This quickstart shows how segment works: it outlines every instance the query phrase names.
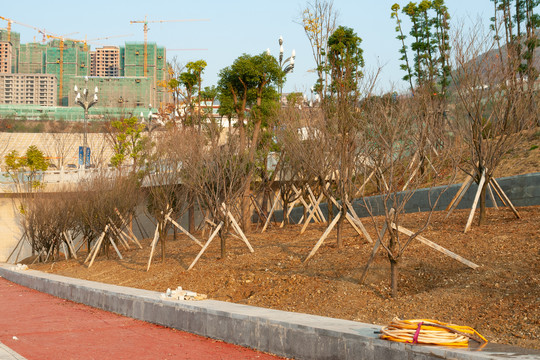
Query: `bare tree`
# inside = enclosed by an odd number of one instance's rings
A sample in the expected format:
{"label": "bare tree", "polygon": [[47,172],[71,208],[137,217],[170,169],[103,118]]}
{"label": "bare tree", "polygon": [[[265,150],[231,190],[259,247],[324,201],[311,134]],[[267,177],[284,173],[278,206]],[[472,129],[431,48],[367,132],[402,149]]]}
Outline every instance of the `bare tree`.
{"label": "bare tree", "polygon": [[149,152],[148,165],[147,171],[144,179],[143,184],[147,190],[148,208],[156,220],[161,242],[162,260],[165,262],[167,236],[166,236],[171,224],[170,219],[178,219],[184,214],[189,205],[188,199],[189,195],[188,190],[182,183],[181,171],[182,167],[182,156],[181,149],[178,144],[184,142],[186,138],[186,133],[185,129],[173,128],[167,132],[160,134],[159,139],[157,139],[155,149]]}
{"label": "bare tree", "polygon": [[[78,194],[75,210],[76,228],[83,235],[87,242],[89,250],[92,241],[98,238],[106,229],[117,228],[121,227],[122,221],[118,215],[118,213],[122,214],[125,219],[128,214],[134,214],[135,208],[140,202],[140,189],[138,180],[134,175],[122,176],[119,172],[114,176],[100,176],[100,174],[88,180],[79,183],[76,190]],[[108,256],[108,246],[105,246],[105,252]],[[117,234],[109,233],[116,237]]]}
{"label": "bare tree", "polygon": [[468,151],[462,169],[480,185],[480,209],[479,224],[486,222],[486,195],[498,166],[508,151],[516,146],[524,136],[526,130],[534,126],[538,115],[537,96],[533,89],[532,82],[523,77],[518,76],[521,61],[512,47],[497,48],[497,41],[492,39],[493,33],[484,34],[478,25],[470,31],[459,32],[455,38],[452,79],[454,84],[454,97],[456,102],[452,124],[456,133]]}
{"label": "bare tree", "polygon": [[[237,208],[246,185],[247,175],[250,163],[245,153],[241,151],[239,144],[233,136],[223,143],[212,141],[203,133],[192,130],[185,135],[190,137],[190,142],[183,143],[182,154],[182,163],[183,183],[191,189],[201,201],[201,205],[209,211],[211,221],[215,224],[223,223],[228,225],[230,219],[224,211],[223,204],[229,209]],[[221,256],[226,257],[226,235],[228,226],[220,230],[221,246]]]}
{"label": "bare tree", "polygon": [[[448,186],[434,189],[434,185],[448,185],[452,184],[459,159],[455,150],[451,147],[452,141],[448,138],[450,134],[444,128],[425,123],[426,119],[436,120],[435,116],[425,117],[426,102],[430,104],[433,94],[428,90],[417,89],[414,98],[396,98],[391,95],[366,99],[365,115],[363,119],[365,152],[366,160],[363,165],[376,170],[370,180],[375,186],[384,182],[378,203],[364,197],[363,202],[378,233],[378,238],[374,246],[373,255],[367,264],[361,281],[364,281],[368,269],[379,246],[385,250],[390,263],[392,297],[396,297],[398,293],[398,265],[400,260],[410,243],[426,230],[442,194]],[[407,204],[416,191],[422,187],[431,189],[427,192],[429,208],[424,214],[424,220],[413,230],[403,229],[401,225]],[[420,152],[431,139],[444,140],[445,147],[440,146],[436,148],[437,156],[420,156]],[[427,163],[424,172],[420,171],[423,162]],[[430,132],[422,131],[424,127],[430,127]],[[382,213],[382,220],[376,217]]]}

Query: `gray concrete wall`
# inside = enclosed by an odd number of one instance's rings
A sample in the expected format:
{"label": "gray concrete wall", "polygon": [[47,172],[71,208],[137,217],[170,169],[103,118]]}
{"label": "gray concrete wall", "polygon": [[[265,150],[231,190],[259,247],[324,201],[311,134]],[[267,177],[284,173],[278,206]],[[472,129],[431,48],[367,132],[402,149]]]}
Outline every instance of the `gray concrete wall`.
{"label": "gray concrete wall", "polygon": [[[496,180],[515,206],[529,206],[540,205],[540,173],[532,173],[530,174],[500,178]],[[461,186],[461,184],[456,184],[449,187],[437,187],[430,189],[421,189],[416,191],[409,200],[405,207],[405,212],[421,212],[431,210],[435,201],[440,193],[444,191],[435,209],[436,210],[444,210],[450,202]],[[366,197],[364,200],[357,200],[353,202],[353,206],[359,217],[366,217],[370,215],[366,208],[369,207],[374,215],[381,215],[384,210],[381,196]],[[478,186],[474,182],[464,196],[457,208],[462,209],[471,208]],[[303,214],[303,208],[297,207],[291,213],[291,221],[298,222]],[[321,204],[321,208],[326,216],[328,213],[328,209],[326,204]],[[282,211],[276,211],[276,219],[281,222],[282,216]],[[492,207],[493,203],[488,195],[487,202],[487,206]],[[495,195],[498,205],[503,206],[502,202]],[[404,193],[398,193],[397,196],[404,196]]]}
{"label": "gray concrete wall", "polygon": [[467,349],[458,349],[430,346],[422,346],[391,342],[379,339],[377,333],[381,326],[345,320],[260,308],[212,300],[196,301],[178,301],[161,299],[160,293],[81,280],[31,270],[23,271],[13,271],[10,265],[0,263],[0,275],[10,281],[63,298],[130,317],[173,328],[287,357],[298,359],[359,359],[376,360],[481,359],[495,359],[540,360],[540,352],[526,349],[494,344],[489,344],[480,351],[474,347]]}

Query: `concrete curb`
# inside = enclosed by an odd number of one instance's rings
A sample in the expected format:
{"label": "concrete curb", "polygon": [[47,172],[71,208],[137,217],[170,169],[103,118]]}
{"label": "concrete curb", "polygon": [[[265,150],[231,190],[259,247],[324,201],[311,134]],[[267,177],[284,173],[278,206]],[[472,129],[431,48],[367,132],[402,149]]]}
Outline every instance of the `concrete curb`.
{"label": "concrete curb", "polygon": [[6,279],[24,286],[59,297],[133,318],[248,347],[282,356],[300,359],[405,359],[414,360],[441,359],[505,359],[509,357],[521,360],[540,359],[540,351],[531,350],[489,343],[481,352],[476,349],[458,349],[424,346],[417,346],[380,340],[375,332],[379,330],[380,326],[318,316],[281,311],[211,300],[199,301],[178,301],[162,299],[158,292],[130,288],[65,277],[32,270],[20,271],[12,270],[13,265],[0,264],[0,275]]}
{"label": "concrete curb", "polygon": [[27,359],[17,353],[2,343],[0,341],[0,360],[27,360]]}

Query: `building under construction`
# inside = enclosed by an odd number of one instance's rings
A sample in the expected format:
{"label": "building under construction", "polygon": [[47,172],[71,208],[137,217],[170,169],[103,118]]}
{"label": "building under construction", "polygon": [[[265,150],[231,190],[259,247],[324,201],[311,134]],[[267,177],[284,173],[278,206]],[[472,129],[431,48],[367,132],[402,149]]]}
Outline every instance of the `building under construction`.
{"label": "building under construction", "polygon": [[[161,85],[167,78],[166,49],[154,43],[146,43],[146,77],[145,68],[144,43],[129,42],[119,47],[108,46],[91,51],[84,41],[55,39],[44,44],[33,42],[25,44],[20,44],[20,35],[12,30],[8,36],[7,30],[0,30],[0,72],[10,74],[33,74],[33,80],[39,74],[56,77],[55,106],[75,106],[73,96],[73,88],[76,84],[79,88],[85,84],[84,78],[89,76],[89,89],[93,90],[96,85],[99,89],[99,101],[96,107],[117,108],[111,112],[122,113],[127,109],[148,108],[151,103],[155,109],[169,101],[169,94]],[[0,104],[42,104],[29,98],[33,96],[44,97],[38,93],[11,97],[10,103],[0,94]],[[51,94],[48,88],[47,98]]]}

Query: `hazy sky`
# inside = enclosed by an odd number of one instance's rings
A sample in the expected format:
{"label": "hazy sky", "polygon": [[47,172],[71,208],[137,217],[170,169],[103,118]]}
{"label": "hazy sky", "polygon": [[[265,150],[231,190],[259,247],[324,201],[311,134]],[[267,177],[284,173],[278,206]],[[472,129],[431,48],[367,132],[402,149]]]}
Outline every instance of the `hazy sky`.
{"label": "hazy sky", "polygon": [[[78,32],[69,36],[76,39],[90,39],[116,35],[133,34],[133,36],[99,41],[103,45],[121,45],[126,41],[143,41],[143,24],[130,24],[130,20],[142,20],[148,14],[148,20],[209,19],[203,22],[177,22],[149,24],[148,40],[171,49],[182,49],[205,48],[205,51],[168,51],[167,59],[177,56],[179,63],[202,59],[208,62],[203,78],[203,86],[216,85],[219,70],[230,65],[242,53],[257,54],[269,48],[276,57],[279,51],[278,39],[281,34],[284,39],[285,57],[289,56],[292,49],[296,49],[296,62],[294,72],[288,76],[283,92],[298,91],[308,93],[315,80],[315,75],[307,70],[315,68],[311,49],[302,27],[298,23],[301,13],[307,2],[295,0],[274,0],[270,1],[248,0],[148,1],[135,0],[127,1],[66,1],[60,0],[42,1],[27,0],[15,1],[1,0],[0,15],[7,18],[63,35]],[[395,22],[390,17],[390,7],[396,0],[334,0],[334,7],[339,11],[339,24],[353,28],[363,40],[364,57],[368,71],[384,64],[379,83],[381,89],[389,89],[391,84],[405,89],[406,85],[401,79],[404,74],[399,69],[399,41],[395,39]],[[452,19],[463,19],[468,24],[481,17],[487,27],[494,3],[488,0],[446,0]],[[34,30],[13,23],[13,31],[21,32],[21,43],[42,39]],[[7,23],[0,19],[0,27],[5,28]],[[407,3],[400,1],[402,7]]]}

